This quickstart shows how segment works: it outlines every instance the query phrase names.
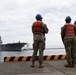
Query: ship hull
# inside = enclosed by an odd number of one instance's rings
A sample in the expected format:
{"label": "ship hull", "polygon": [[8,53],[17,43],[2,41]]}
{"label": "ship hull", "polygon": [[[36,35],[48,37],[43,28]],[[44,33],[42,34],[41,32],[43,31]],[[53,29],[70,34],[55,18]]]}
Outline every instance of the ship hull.
{"label": "ship hull", "polygon": [[2,47],[2,51],[21,51],[22,47],[26,44],[28,43],[9,43],[7,44],[3,44]]}

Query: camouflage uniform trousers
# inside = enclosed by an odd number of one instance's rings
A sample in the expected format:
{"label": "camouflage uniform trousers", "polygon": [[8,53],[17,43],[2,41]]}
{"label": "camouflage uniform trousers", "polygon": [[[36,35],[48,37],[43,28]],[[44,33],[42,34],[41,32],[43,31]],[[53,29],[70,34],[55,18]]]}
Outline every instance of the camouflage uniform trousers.
{"label": "camouflage uniform trousers", "polygon": [[75,37],[73,36],[68,36],[64,38],[64,43],[66,52],[66,56],[67,62],[68,64],[72,64],[72,62],[75,62]]}
{"label": "camouflage uniform trousers", "polygon": [[75,63],[76,61],[76,35],[75,37]]}
{"label": "camouflage uniform trousers", "polygon": [[34,50],[32,58],[32,62],[35,62],[38,50],[39,50],[39,56],[38,61],[39,59],[39,64],[42,64],[43,62],[43,54],[45,47],[45,36],[41,35],[35,35],[34,37],[33,50]]}

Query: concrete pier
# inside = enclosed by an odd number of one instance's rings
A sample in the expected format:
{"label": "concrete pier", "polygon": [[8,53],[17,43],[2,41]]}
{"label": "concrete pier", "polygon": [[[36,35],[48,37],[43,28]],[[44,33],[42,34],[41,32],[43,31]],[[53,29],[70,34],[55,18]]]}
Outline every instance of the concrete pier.
{"label": "concrete pier", "polygon": [[0,75],[76,75],[76,64],[74,68],[67,68],[63,66],[66,64],[67,64],[66,59],[64,60],[54,60],[46,61],[45,59],[44,64],[44,68],[38,68],[39,65],[37,60],[35,64],[35,67],[33,68],[29,67],[31,66],[31,61],[19,62],[1,62],[0,65]]}

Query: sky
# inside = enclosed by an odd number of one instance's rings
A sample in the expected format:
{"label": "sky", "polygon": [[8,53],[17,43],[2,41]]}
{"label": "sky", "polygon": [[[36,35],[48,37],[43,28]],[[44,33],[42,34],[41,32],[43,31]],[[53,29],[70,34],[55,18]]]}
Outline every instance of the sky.
{"label": "sky", "polygon": [[62,42],[60,34],[61,28],[65,23],[65,17],[67,16],[71,16],[72,20],[72,22],[73,24],[76,19],[76,0],[0,0],[0,35],[4,44],[9,43],[21,41],[21,42],[25,42],[29,43],[30,47],[32,47],[33,41],[33,35],[31,31],[31,29],[32,23],[36,21],[35,17],[37,13],[38,14],[41,14],[43,18],[43,21],[47,26],[49,30],[48,34],[46,34],[46,47],[48,48],[57,47],[55,48],[64,47]]}

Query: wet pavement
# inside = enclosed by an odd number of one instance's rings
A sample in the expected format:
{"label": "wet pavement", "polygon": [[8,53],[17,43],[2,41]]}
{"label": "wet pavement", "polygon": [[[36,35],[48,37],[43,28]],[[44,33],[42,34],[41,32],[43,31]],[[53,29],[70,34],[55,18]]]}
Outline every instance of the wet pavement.
{"label": "wet pavement", "polygon": [[37,61],[36,60],[35,67],[33,68],[29,67],[31,66],[31,61],[21,62],[4,62],[0,63],[0,75],[76,75],[76,64],[74,68],[67,68],[63,66],[67,63],[66,60],[52,60],[50,61],[44,61],[44,68],[38,68],[39,65]]}

